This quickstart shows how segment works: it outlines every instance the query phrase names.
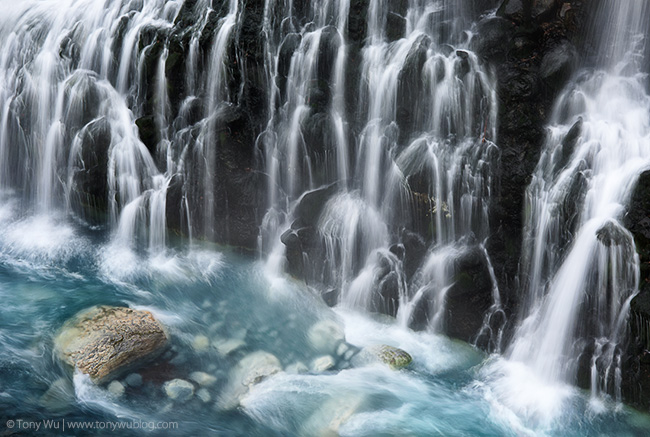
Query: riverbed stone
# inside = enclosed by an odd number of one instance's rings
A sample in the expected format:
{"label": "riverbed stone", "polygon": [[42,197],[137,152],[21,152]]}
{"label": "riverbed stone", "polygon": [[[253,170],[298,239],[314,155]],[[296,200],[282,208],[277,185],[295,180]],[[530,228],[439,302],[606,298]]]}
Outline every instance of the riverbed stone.
{"label": "riverbed stone", "polygon": [[192,343],[192,348],[197,351],[203,351],[207,350],[210,345],[210,341],[208,337],[204,335],[196,335],[193,340]]}
{"label": "riverbed stone", "polygon": [[290,374],[302,374],[307,373],[309,369],[308,368],[305,364],[299,361],[298,361],[286,367],[285,371]]}
{"label": "riverbed stone", "polygon": [[218,353],[223,356],[227,356],[241,348],[247,344],[243,340],[234,338],[230,339],[218,339],[214,340],[213,345],[217,350]]}
{"label": "riverbed stone", "polygon": [[63,414],[71,410],[71,405],[75,400],[74,389],[70,381],[65,378],[59,378],[53,382],[45,393],[41,397],[39,400],[39,404],[49,412],[54,413]]}
{"label": "riverbed stone", "polygon": [[389,365],[393,369],[400,369],[406,367],[412,362],[412,356],[403,350],[398,348],[386,345],[383,345],[371,348],[371,352],[375,354],[379,359],[382,362]]}
{"label": "riverbed stone", "polygon": [[190,399],[194,396],[194,385],[188,381],[181,379],[175,379],[165,383],[164,388],[165,392],[170,399],[177,401],[184,402]]}
{"label": "riverbed stone", "polygon": [[136,388],[142,386],[143,382],[142,376],[138,373],[131,373],[126,377],[124,381],[128,386]]}
{"label": "riverbed stone", "polygon": [[308,338],[311,345],[316,351],[323,353],[334,353],[339,343],[345,340],[344,332],[342,326],[333,320],[329,319],[325,319],[318,322],[311,327],[308,332]]}
{"label": "riverbed stone", "polygon": [[216,377],[207,373],[199,371],[190,373],[190,379],[197,383],[200,386],[205,387],[214,385],[218,379]]}
{"label": "riverbed stone", "polygon": [[164,327],[149,311],[137,310],[124,307],[96,306],[81,312],[65,323],[55,339],[55,351],[62,361],[90,376],[95,383],[103,383],[160,355],[168,343],[168,336]]}
{"label": "riverbed stone", "polygon": [[357,394],[349,394],[351,395],[337,396],[329,398],[307,419],[302,428],[302,435],[335,436],[340,435],[340,427],[344,425],[355,413],[357,413],[366,401],[365,397]]}
{"label": "riverbed stone", "polygon": [[269,377],[282,371],[280,361],[273,354],[263,351],[256,351],[244,357],[230,372],[228,382],[221,394],[217,403],[218,409],[225,410],[236,408],[248,393],[251,387]]}
{"label": "riverbed stone", "polygon": [[385,364],[395,371],[407,367],[412,361],[412,356],[403,350],[389,345],[375,345],[373,346],[365,347],[361,352],[354,357],[353,364],[357,366],[361,366],[377,362]]}
{"label": "riverbed stone", "polygon": [[110,393],[118,397],[119,397],[123,396],[125,392],[125,388],[123,384],[118,381],[115,380],[108,384],[107,389]]}
{"label": "riverbed stone", "polygon": [[210,402],[212,398],[210,394],[207,389],[203,388],[202,388],[197,391],[196,396],[204,403],[208,403]]}
{"label": "riverbed stone", "polygon": [[317,358],[312,361],[311,365],[311,369],[313,372],[320,373],[330,370],[335,367],[335,361],[333,357],[329,355],[325,355]]}

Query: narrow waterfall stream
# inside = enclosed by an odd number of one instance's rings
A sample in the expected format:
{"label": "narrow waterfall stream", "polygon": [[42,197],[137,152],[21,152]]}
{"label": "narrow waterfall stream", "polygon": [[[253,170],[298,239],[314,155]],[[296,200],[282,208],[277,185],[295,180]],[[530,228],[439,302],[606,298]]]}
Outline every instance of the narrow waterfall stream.
{"label": "narrow waterfall stream", "polygon": [[[645,0],[598,0],[592,10],[576,1],[332,0],[0,0],[0,415],[0,435],[158,435],[361,436],[644,435],[650,432],[650,416],[626,394],[630,342],[637,341],[628,323],[632,302],[646,279],[635,233],[623,221],[641,173],[650,169],[650,103],[647,38],[650,9]],[[128,307],[163,325],[166,344],[146,361],[134,361],[104,381],[66,362],[61,343],[82,341],[83,331],[65,331],[80,312],[96,306]],[[506,88],[524,90],[552,102],[548,112],[536,111],[544,130],[523,194],[521,239],[504,240],[505,181],[512,177],[512,145],[500,133],[504,120],[521,120],[521,130],[534,129],[505,102]],[[523,71],[548,71],[557,42],[572,39],[580,51],[580,65],[568,75],[532,85],[505,75],[516,57]],[[126,345],[128,330],[111,335]],[[140,332],[142,348],[151,333]]]}
{"label": "narrow waterfall stream", "polygon": [[[532,420],[547,424],[556,417],[571,394],[565,384],[576,382],[578,373],[588,371],[593,408],[602,408],[602,393],[610,393],[615,401],[621,400],[621,360],[629,330],[627,323],[631,301],[639,287],[639,259],[633,237],[620,223],[638,178],[650,165],[650,98],[638,63],[643,51],[642,37],[650,11],[645,1],[631,1],[624,4],[607,1],[601,3],[598,22],[606,24],[594,31],[598,45],[598,70],[581,72],[560,95],[554,107],[545,147],[526,193],[526,221],[521,274],[524,297],[519,325],[504,357],[510,361],[488,366],[486,372],[497,379],[492,383],[507,387],[498,389],[500,401]],[[538,385],[553,387],[543,405],[529,396],[537,391]]]}

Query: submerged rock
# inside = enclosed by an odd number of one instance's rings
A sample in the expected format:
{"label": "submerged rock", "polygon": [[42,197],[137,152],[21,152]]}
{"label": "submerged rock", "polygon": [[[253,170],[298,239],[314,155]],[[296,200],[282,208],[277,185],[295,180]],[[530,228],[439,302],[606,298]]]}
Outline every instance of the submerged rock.
{"label": "submerged rock", "polygon": [[70,381],[64,378],[60,378],[55,380],[46,392],[40,398],[39,403],[41,406],[50,412],[63,414],[71,410],[71,405],[75,400],[74,389]]}
{"label": "submerged rock", "polygon": [[232,338],[234,339],[217,339],[213,342],[213,346],[216,348],[218,353],[223,356],[226,356],[245,346],[247,344],[243,340]]}
{"label": "submerged rock", "polygon": [[182,379],[176,379],[166,382],[164,385],[165,392],[170,399],[182,402],[184,402],[190,399],[194,396],[194,385],[189,382]]}
{"label": "submerged rock", "polygon": [[302,374],[307,373],[309,369],[308,368],[304,363],[298,361],[288,366],[285,370],[287,373],[292,374]]}
{"label": "submerged rock", "polygon": [[281,363],[276,356],[264,351],[256,351],[246,356],[231,370],[228,382],[221,395],[217,404],[218,408],[225,410],[231,409],[237,407],[241,401],[248,393],[252,386],[261,382],[270,376],[282,371]]}
{"label": "submerged rock", "polygon": [[192,344],[192,348],[197,351],[204,351],[208,349],[210,345],[210,342],[209,338],[203,335],[198,335],[194,337]]}
{"label": "submerged rock", "polygon": [[197,371],[190,374],[190,379],[197,383],[199,386],[205,387],[213,385],[218,380],[214,376],[204,372]]}
{"label": "submerged rock", "polygon": [[114,395],[118,397],[121,397],[125,392],[125,388],[123,384],[118,381],[113,381],[107,386],[107,390]]}
{"label": "submerged rock", "polygon": [[308,419],[304,424],[301,430],[301,435],[310,436],[332,436],[339,435],[340,427],[346,423],[365,403],[365,398],[357,394],[351,394],[347,396],[338,396],[332,397],[325,401]]}
{"label": "submerged rock", "polygon": [[143,380],[141,375],[137,373],[131,373],[124,380],[127,385],[131,387],[138,387],[142,386]]}
{"label": "submerged rock", "polygon": [[311,327],[308,332],[308,338],[311,345],[316,351],[323,353],[334,353],[339,344],[345,340],[344,332],[342,326],[330,319],[326,319],[318,322]]}
{"label": "submerged rock", "polygon": [[150,312],[121,307],[97,306],[83,311],[64,324],[55,340],[55,350],[62,361],[89,375],[95,383],[102,383],[113,378],[158,356],[168,344],[168,336],[163,326]]}
{"label": "submerged rock", "polygon": [[211,396],[207,389],[203,388],[202,388],[198,390],[196,394],[199,399],[204,403],[207,403],[211,401]]}
{"label": "submerged rock", "polygon": [[313,360],[311,364],[311,370],[316,373],[321,373],[329,370],[335,367],[335,362],[332,356],[328,355],[324,355],[326,356],[319,357]]}

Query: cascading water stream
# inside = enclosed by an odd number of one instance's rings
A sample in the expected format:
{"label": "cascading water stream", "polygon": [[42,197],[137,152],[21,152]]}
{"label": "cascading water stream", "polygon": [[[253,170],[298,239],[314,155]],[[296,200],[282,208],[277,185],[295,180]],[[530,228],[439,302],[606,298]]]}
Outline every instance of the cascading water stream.
{"label": "cascading water stream", "polygon": [[[34,203],[37,214],[52,215],[63,203],[72,214],[103,216],[101,211],[108,210],[108,225],[115,230],[114,245],[137,250],[145,248],[153,255],[165,251],[167,228],[167,196],[171,184],[182,185],[181,209],[187,232],[191,240],[193,223],[203,223],[199,235],[210,238],[214,237],[216,149],[219,141],[220,116],[229,104],[226,62],[228,48],[238,20],[239,1],[231,1],[226,15],[217,22],[218,29],[203,72],[198,73],[204,55],[199,50],[199,41],[215,12],[202,0],[187,5],[203,12],[203,20],[192,27],[185,100],[176,114],[169,93],[169,65],[176,53],[170,56],[169,33],[174,31],[175,19],[185,5],[183,1],[110,1],[105,6],[92,1],[72,0],[51,9],[47,1],[36,6],[10,9],[14,16],[12,27],[3,29],[1,38],[9,42],[1,63],[3,108],[0,114],[0,154],[2,158],[2,189],[16,189],[27,204]],[[153,140],[145,145],[141,139],[143,129],[150,129]],[[204,103],[203,118],[196,122],[196,107]],[[154,114],[150,122],[144,116],[148,110]],[[101,198],[108,198],[108,204],[102,204]]]}
{"label": "cascading water stream", "polygon": [[[635,59],[650,11],[645,1],[616,2],[603,1],[598,17],[599,50],[598,71],[581,73],[560,95],[555,106],[546,144],[526,194],[526,222],[520,278],[523,285],[523,300],[521,320],[506,355],[513,363],[523,363],[542,384],[558,387],[575,382],[577,373],[591,373],[591,390],[594,398],[609,393],[620,402],[620,364],[630,302],[639,286],[639,260],[632,235],[619,223],[639,175],[650,166],[650,98]],[[560,410],[566,391],[560,390],[553,407],[518,397],[505,402],[524,415],[545,423],[553,420]]]}
{"label": "cascading water stream", "polygon": [[[347,3],[316,2],[312,6],[312,22],[297,31],[289,13],[279,29],[274,2],[266,2],[266,32],[276,43],[269,48],[275,56],[266,60],[271,82],[275,84],[270,99],[271,114],[266,132],[260,137],[270,178],[269,209],[263,225],[261,251],[269,253],[269,271],[283,271],[285,248],[280,235],[295,231],[294,209],[302,200],[300,194],[326,184],[337,183],[338,191],[326,204],[315,226],[325,257],[325,266],[305,252],[301,261],[316,278],[305,278],[338,290],[341,305],[396,315],[399,307],[403,306],[398,318],[408,324],[416,307],[411,300],[434,301],[429,328],[444,332],[445,298],[439,287],[406,283],[402,262],[387,249],[400,241],[395,230],[417,219],[408,212],[413,207],[426,210],[429,223],[419,224],[428,232],[433,253],[453,245],[458,255],[470,235],[483,239],[488,235],[488,208],[499,151],[492,141],[496,138],[496,89],[490,74],[482,68],[476,55],[467,49],[469,35],[452,30],[448,36],[439,26],[457,26],[465,18],[454,14],[452,3],[411,1],[404,12],[405,34],[400,38],[388,37],[386,7],[380,0],[369,3],[366,42],[360,53],[362,59],[358,77],[347,73],[346,52]],[[445,266],[420,275],[429,279],[444,271],[445,278],[432,278],[448,290],[456,270],[447,259]],[[357,118],[361,124],[343,122],[346,111],[342,101],[358,92]],[[360,131],[357,142],[348,140],[350,130]],[[323,91],[321,83],[329,79],[332,85]],[[322,70],[329,59],[332,70]]]}

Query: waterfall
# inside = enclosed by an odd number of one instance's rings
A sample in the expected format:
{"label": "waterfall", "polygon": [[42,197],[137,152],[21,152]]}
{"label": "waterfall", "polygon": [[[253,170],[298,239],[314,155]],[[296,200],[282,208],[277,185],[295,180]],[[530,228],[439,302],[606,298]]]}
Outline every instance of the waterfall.
{"label": "waterfall", "polygon": [[[372,0],[368,6],[365,43],[359,48],[347,47],[349,2],[313,2],[305,25],[298,26],[293,16],[292,2],[284,6],[283,14],[278,14],[279,5],[269,0],[265,8],[265,34],[269,36],[267,72],[272,87],[268,102],[271,109],[267,128],[260,138],[270,182],[268,196],[269,208],[262,227],[261,250],[267,254],[270,272],[285,269],[285,243],[300,240],[300,235],[315,234],[295,262],[303,266],[307,282],[336,291],[340,305],[394,315],[405,325],[415,324],[414,312],[427,319],[426,328],[444,333],[445,294],[457,272],[454,259],[443,260],[446,267],[432,267],[432,261],[451,251],[458,258],[489,235],[489,209],[499,152],[495,144],[497,108],[494,76],[469,49],[471,34],[462,30],[466,17],[450,2],[411,1],[402,9],[403,33],[396,35],[394,23],[389,25],[388,6],[381,0]],[[402,242],[398,231],[406,227],[424,229],[431,254],[421,261],[420,273],[406,275],[398,247]],[[316,219],[307,222],[295,211],[311,190],[321,192],[326,184],[329,198]],[[350,49],[361,62],[358,66],[349,63]],[[418,305],[431,302],[433,307],[422,312]],[[352,107],[343,103],[354,99]]]}
{"label": "waterfall", "polygon": [[[183,422],[182,434],[208,429],[215,433],[299,435],[561,434],[631,432],[648,425],[622,408],[636,390],[633,373],[647,377],[650,322],[634,309],[647,247],[637,253],[638,230],[650,221],[625,218],[640,175],[650,169],[649,0],[361,0],[0,0],[0,295],[5,303],[0,311],[0,425],[23,431],[50,412],[65,420],[121,418],[173,418]],[[72,378],[53,352],[52,335],[75,311],[95,305],[120,305],[146,309],[168,326],[169,347],[147,364],[103,385]],[[630,346],[630,324],[645,342]]]}
{"label": "waterfall", "polygon": [[[114,232],[113,243],[134,250],[145,249],[152,254],[164,252],[166,245],[169,208],[180,210],[182,231],[191,239],[193,230],[200,237],[214,238],[216,152],[220,142],[218,131],[232,99],[227,84],[230,71],[226,66],[229,47],[238,20],[239,2],[232,0],[224,17],[219,18],[208,2],[112,0],[104,3],[85,0],[70,0],[65,2],[36,2],[9,8],[11,26],[2,28],[0,38],[7,43],[0,62],[2,108],[0,115],[1,186],[3,190],[14,190],[28,208],[40,214],[71,213],[91,222],[108,225]],[[172,87],[168,77],[179,61],[178,38],[189,39],[186,69],[186,87],[182,92]],[[191,12],[201,19],[187,29],[176,25]],[[208,52],[205,33],[210,25],[218,29]],[[169,206],[170,189],[181,193]]]}
{"label": "waterfall", "polygon": [[[323,261],[307,250],[300,256],[312,283],[335,289],[341,305],[398,315],[399,307],[420,309],[411,300],[436,303],[419,316],[432,319],[427,328],[444,332],[445,296],[418,281],[430,276],[425,258],[448,248],[461,257],[489,236],[489,211],[499,154],[496,142],[496,88],[494,75],[471,50],[470,11],[451,2],[410,1],[389,14],[387,3],[378,0],[369,2],[362,44],[351,42],[351,3],[346,0],[303,3],[265,1],[262,16],[263,71],[268,91],[259,112],[267,118],[257,142],[261,169],[266,174],[267,204],[260,234],[261,251],[267,255],[269,270],[278,275],[288,263],[283,236],[301,221],[294,211],[306,194],[325,186],[333,187],[311,224]],[[2,160],[2,189],[14,190],[25,208],[41,214],[68,214],[112,230],[111,253],[122,250],[154,256],[167,252],[170,228],[188,238],[228,239],[230,222],[228,182],[232,152],[231,122],[239,120],[246,84],[246,61],[239,40],[246,8],[237,0],[219,6],[206,0],[180,1],[111,0],[102,6],[88,0],[69,0],[51,11],[47,0],[32,7],[11,7],[12,25],[2,30],[2,40],[8,43],[1,60],[0,156]],[[404,230],[423,233],[429,253],[407,269],[402,252]],[[440,283],[451,288],[459,271],[452,261]],[[399,314],[404,324],[416,323],[411,315]],[[374,298],[376,286],[383,283],[384,296]]]}
{"label": "waterfall", "polygon": [[609,392],[620,401],[620,362],[630,301],[637,291],[639,282],[639,261],[632,236],[619,222],[640,173],[650,167],[650,101],[636,57],[642,48],[640,36],[649,17],[646,1],[615,2],[604,1],[598,16],[598,70],[579,74],[560,95],[555,105],[545,147],[526,193],[526,220],[520,278],[523,285],[524,303],[521,307],[521,320],[507,354],[509,359],[527,364],[540,379],[550,384],[575,381],[577,370],[591,371],[591,389],[594,396]]}

